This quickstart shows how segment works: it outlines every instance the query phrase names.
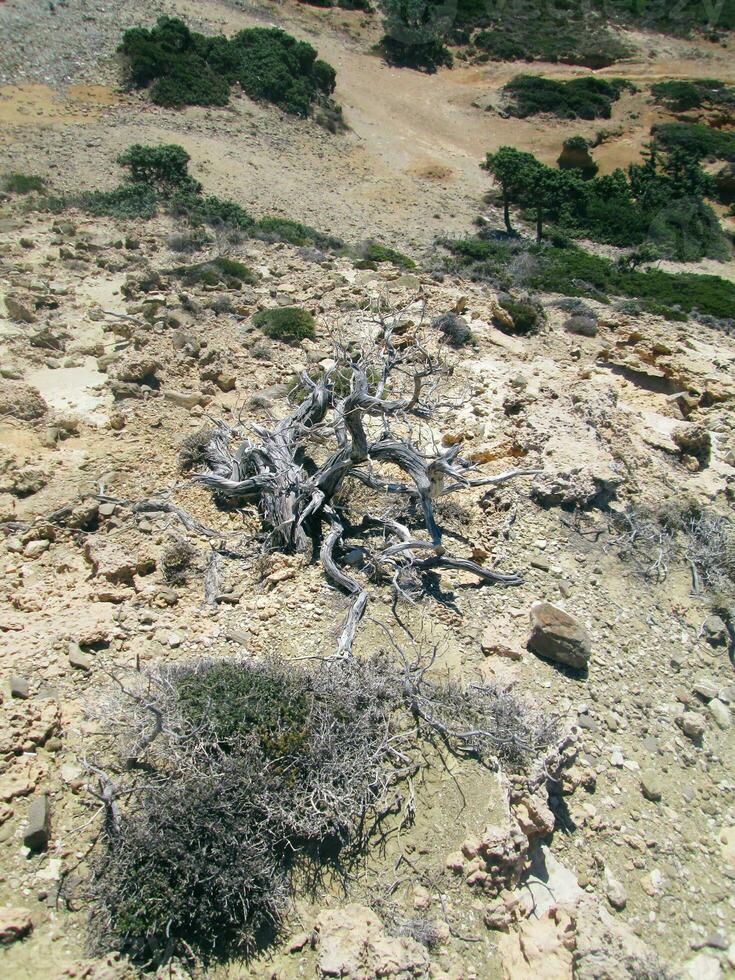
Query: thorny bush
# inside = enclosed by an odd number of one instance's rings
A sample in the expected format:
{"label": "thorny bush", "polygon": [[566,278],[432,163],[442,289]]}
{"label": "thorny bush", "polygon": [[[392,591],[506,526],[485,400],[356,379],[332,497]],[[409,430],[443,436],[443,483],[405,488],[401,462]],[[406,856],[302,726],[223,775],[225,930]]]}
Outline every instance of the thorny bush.
{"label": "thorny bush", "polygon": [[401,652],[399,659],[381,653],[368,660],[329,658],[303,669],[273,656],[262,662],[234,659],[166,666],[130,682],[117,678],[116,693],[96,709],[105,720],[107,774],[97,767],[106,816],[89,883],[93,905],[91,928],[97,949],[120,949],[141,964],[155,965],[175,955],[208,959],[236,950],[246,954],[277,934],[298,881],[316,884],[326,860],[345,870],[365,849],[382,806],[400,781],[416,773],[434,750],[444,749],[546,781],[550,759],[557,758],[560,735],[557,719],[539,714],[507,688],[477,684],[463,687],[429,673],[433,658],[409,662]]}

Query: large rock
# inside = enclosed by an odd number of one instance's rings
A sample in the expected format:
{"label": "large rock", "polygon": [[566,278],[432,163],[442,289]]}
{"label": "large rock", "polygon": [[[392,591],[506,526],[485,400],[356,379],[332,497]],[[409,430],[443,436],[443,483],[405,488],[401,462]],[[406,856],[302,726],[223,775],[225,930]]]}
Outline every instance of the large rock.
{"label": "large rock", "polygon": [[535,602],[530,610],[531,634],[528,641],[528,649],[542,657],[578,669],[587,668],[591,654],[591,640],[584,626],[572,616],[563,610],[547,602]]}
{"label": "large rock", "polygon": [[32,801],[28,810],[27,825],[24,835],[24,843],[30,850],[38,852],[46,849],[48,845],[49,833],[49,808],[48,797],[44,794]]}

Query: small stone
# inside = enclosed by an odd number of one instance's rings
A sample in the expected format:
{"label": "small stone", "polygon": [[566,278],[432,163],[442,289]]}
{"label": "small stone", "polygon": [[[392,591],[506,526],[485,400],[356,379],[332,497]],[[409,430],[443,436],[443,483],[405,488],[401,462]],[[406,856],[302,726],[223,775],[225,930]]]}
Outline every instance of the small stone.
{"label": "small stone", "polygon": [[677,723],[685,735],[693,741],[698,743],[702,740],[705,730],[705,721],[702,715],[695,712],[686,711],[677,719]]}
{"label": "small stone", "polygon": [[659,802],[663,794],[663,784],[657,773],[651,770],[644,770],[641,774],[640,781],[641,792],[646,799],[653,802]]}
{"label": "small stone", "polygon": [[706,701],[709,701],[717,696],[718,688],[712,681],[705,679],[699,679],[693,686],[693,692]]}
{"label": "small stone", "polygon": [[78,644],[70,644],[68,657],[70,666],[74,668],[86,671],[90,671],[92,667],[92,658],[87,654],[82,651]]}
{"label": "small stone", "polygon": [[591,655],[591,640],[585,628],[572,616],[563,610],[547,602],[535,602],[531,608],[531,635],[528,641],[528,648],[541,657],[579,669],[587,668]]}
{"label": "small stone", "polygon": [[25,557],[33,559],[37,558],[48,550],[50,546],[50,541],[43,539],[39,540],[34,540],[30,541],[25,545],[23,553]]}
{"label": "small stone", "polygon": [[707,704],[707,709],[715,722],[719,728],[724,730],[730,728],[732,723],[730,711],[726,705],[716,697]]}
{"label": "small stone", "polygon": [[32,932],[33,924],[29,910],[24,908],[7,906],[0,908],[0,945],[9,945],[23,938]]}
{"label": "small stone", "polygon": [[35,316],[28,308],[18,301],[11,297],[5,296],[5,305],[9,318],[19,322],[30,323],[35,322]]}
{"label": "small stone", "polygon": [[611,906],[615,909],[619,911],[623,910],[627,903],[627,896],[623,885],[617,880],[609,869],[605,870],[605,890],[606,896]]}
{"label": "small stone", "polygon": [[112,503],[107,502],[99,505],[98,510],[99,516],[107,518],[112,517],[116,512],[116,505]]}
{"label": "small stone", "polygon": [[11,675],[10,680],[10,687],[11,697],[26,700],[29,696],[29,682],[27,678],[19,675]]}
{"label": "small stone", "polygon": [[700,953],[684,965],[682,972],[682,977],[686,980],[719,980],[722,976],[722,969],[718,960],[713,956],[702,953]]}
{"label": "small stone", "polygon": [[164,391],[163,396],[165,399],[183,408],[191,409],[200,404],[201,400],[201,395],[191,392],[178,392],[170,391]]}
{"label": "small stone", "polygon": [[26,847],[35,852],[43,851],[47,848],[49,835],[49,808],[48,797],[44,794],[33,800],[28,808],[27,825],[23,839]]}
{"label": "small stone", "polygon": [[621,749],[618,747],[614,747],[611,752],[610,761],[612,765],[618,768],[623,767],[624,763],[624,756]]}
{"label": "small stone", "polygon": [[726,624],[718,615],[711,615],[705,621],[703,625],[703,633],[708,643],[713,646],[725,646],[728,642],[729,636]]}

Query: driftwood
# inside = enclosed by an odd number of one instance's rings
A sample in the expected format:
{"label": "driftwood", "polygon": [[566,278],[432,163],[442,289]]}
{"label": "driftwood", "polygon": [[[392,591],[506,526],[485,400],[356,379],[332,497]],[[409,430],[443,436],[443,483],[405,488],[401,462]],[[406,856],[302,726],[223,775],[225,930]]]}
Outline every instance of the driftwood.
{"label": "driftwood", "polygon": [[[442,452],[425,452],[412,437],[411,421],[431,418],[431,400],[443,368],[416,336],[394,337],[394,327],[383,321],[378,340],[362,349],[337,345],[334,365],[316,379],[303,373],[294,392],[304,396],[289,415],[270,428],[259,425],[233,449],[236,432],[221,421],[203,451],[204,469],[191,479],[232,503],[258,503],[266,534],[265,547],[318,556],[329,579],[350,596],[350,606],[337,643],[337,655],[349,655],[357,628],[368,601],[367,584],[347,573],[338,561],[346,524],[339,493],[351,479],[381,494],[411,497],[420,507],[428,539],[416,539],[403,524],[367,514],[361,527],[382,527],[387,547],[372,556],[371,567],[390,579],[400,593],[400,581],[408,569],[415,574],[455,568],[475,575],[481,583],[521,584],[521,575],[485,568],[470,559],[447,556],[434,512],[435,499],[470,487],[494,487],[538,470],[515,469],[490,477],[470,476],[473,466],[461,460],[459,445]],[[386,467],[403,472],[406,482],[396,482]]]}

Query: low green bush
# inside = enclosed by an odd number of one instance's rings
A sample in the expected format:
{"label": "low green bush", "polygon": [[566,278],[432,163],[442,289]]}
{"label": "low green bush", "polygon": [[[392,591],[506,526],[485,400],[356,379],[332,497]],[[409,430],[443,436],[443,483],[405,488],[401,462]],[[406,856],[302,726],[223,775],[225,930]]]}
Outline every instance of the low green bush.
{"label": "low green bush", "polygon": [[274,216],[265,216],[257,221],[256,225],[259,232],[269,240],[286,242],[293,245],[302,246],[311,246],[326,250],[336,250],[343,246],[342,240],[334,236],[324,234],[309,226],[293,220]]}
{"label": "low green bush", "polygon": [[362,251],[363,259],[368,262],[377,263],[388,262],[407,270],[412,270],[416,268],[416,263],[408,256],[394,249],[375,242],[369,242]]}
{"label": "low green bush", "polygon": [[465,270],[475,278],[497,282],[517,277],[517,272],[511,277],[509,270],[523,258],[525,265],[523,277],[528,288],[574,297],[589,297],[608,303],[610,295],[642,301],[649,312],[708,315],[721,320],[732,320],[735,309],[735,283],[715,276],[686,273],[670,273],[657,269],[638,270],[623,267],[608,259],[588,253],[574,246],[557,248],[544,245],[519,244],[516,248],[497,248],[498,243],[470,239],[444,242],[455,258],[451,265],[455,272]]}
{"label": "low green bush", "polygon": [[30,193],[43,193],[46,188],[46,182],[44,178],[36,175],[29,175],[17,172],[12,172],[5,175],[2,179],[2,187],[5,192],[24,195]]}
{"label": "low green bush", "polygon": [[123,219],[150,219],[156,215],[158,200],[156,193],[152,188],[144,184],[129,183],[121,185],[110,191],[97,191],[83,192],[69,202],[96,216],[106,216]]}
{"label": "low green bush", "polygon": [[333,67],[318,59],[316,50],[309,44],[297,40],[278,28],[246,28],[228,39],[221,35],[207,36],[191,31],[181,19],[163,16],[152,29],[135,28],[125,31],[120,49],[127,60],[131,84],[139,88],[150,86],[150,97],[160,105],[177,108],[189,105],[227,105],[231,86],[237,82],[251,99],[268,101],[293,114],[307,116],[313,104],[333,94],[336,78]]}
{"label": "low green bush", "polygon": [[303,308],[295,307],[275,307],[257,312],[252,318],[252,323],[262,331],[268,338],[290,342],[305,339],[315,339],[315,322],[311,313]]}
{"label": "low green bush", "polygon": [[395,67],[405,67],[431,74],[435,73],[441,67],[453,67],[453,57],[449,49],[439,39],[422,43],[405,42],[394,37],[386,35],[381,41],[377,49],[383,56],[388,65]]}
{"label": "low green bush", "polygon": [[210,285],[216,285],[223,283],[229,286],[238,287],[244,284],[253,284],[257,282],[257,278],[254,272],[242,263],[225,257],[218,257],[207,261],[186,266],[180,266],[170,270],[167,274],[179,278],[187,285],[203,284]]}
{"label": "low green bush", "polygon": [[511,332],[515,334],[524,335],[535,332],[539,326],[540,320],[539,308],[528,302],[512,299],[502,299],[500,305],[510,316],[513,322],[513,329],[503,328],[507,332]]}
{"label": "low green bush", "polygon": [[655,100],[674,112],[686,112],[694,109],[718,107],[728,107],[735,108],[735,88],[727,86],[724,82],[714,79],[680,80],[658,82],[651,86],[651,92]]}
{"label": "low green bush", "polygon": [[735,161],[735,133],[725,130],[719,130],[700,124],[677,122],[656,124],[651,129],[651,135],[655,144],[669,151],[680,150],[697,159],[716,159],[730,162]]}
{"label": "low green bush", "polygon": [[598,118],[610,119],[613,102],[618,100],[622,91],[633,86],[624,79],[605,79],[589,76],[564,81],[532,75],[518,75],[507,84],[503,91],[510,99],[507,110],[510,115],[521,118],[541,113],[549,113],[565,119],[580,118],[590,120]]}

